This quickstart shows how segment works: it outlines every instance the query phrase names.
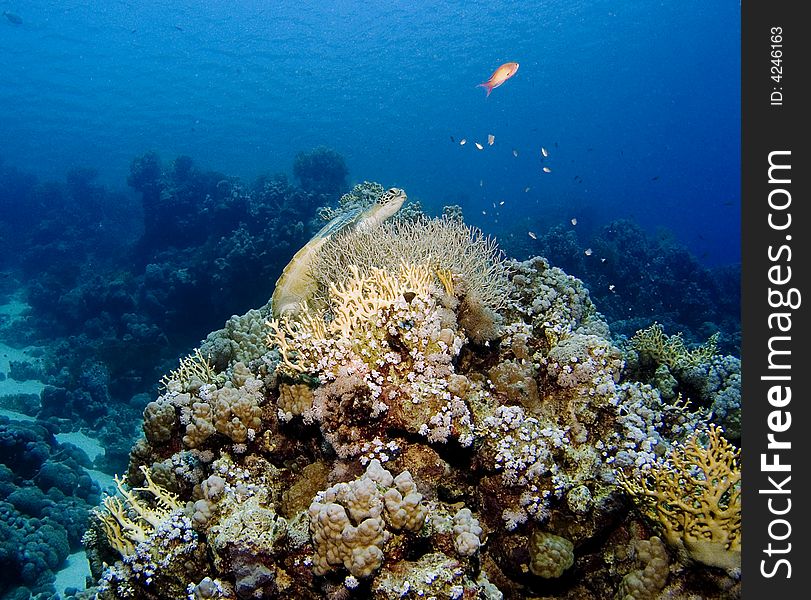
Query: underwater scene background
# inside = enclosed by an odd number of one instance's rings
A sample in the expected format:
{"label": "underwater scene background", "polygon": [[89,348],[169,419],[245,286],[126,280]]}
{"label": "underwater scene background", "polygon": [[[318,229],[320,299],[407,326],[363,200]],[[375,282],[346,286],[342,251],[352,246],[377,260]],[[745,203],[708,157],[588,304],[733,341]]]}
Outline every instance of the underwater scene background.
{"label": "underwater scene background", "polygon": [[[0,598],[414,598],[430,593],[439,598],[734,598],[740,595],[740,93],[740,6],[738,2],[207,2],[0,1],[0,50],[4,71],[0,94]],[[409,198],[379,229],[369,227],[388,188],[403,189]],[[519,70],[488,95],[481,87],[501,64],[515,61]],[[286,315],[269,301],[274,292],[308,302]]]}

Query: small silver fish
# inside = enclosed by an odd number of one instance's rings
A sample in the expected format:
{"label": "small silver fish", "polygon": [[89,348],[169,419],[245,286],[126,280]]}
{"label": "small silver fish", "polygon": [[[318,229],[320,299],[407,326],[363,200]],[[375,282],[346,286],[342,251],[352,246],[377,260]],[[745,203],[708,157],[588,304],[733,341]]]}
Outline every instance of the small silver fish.
{"label": "small silver fish", "polygon": [[585,255],[587,256],[591,256],[593,252],[591,248],[587,248],[584,252]]}
{"label": "small silver fish", "polygon": [[503,200],[499,202],[499,206],[503,206],[505,204],[505,200],[504,202]]}
{"label": "small silver fish", "polygon": [[513,148],[512,153],[514,157],[518,157],[519,155],[519,154],[518,150],[514,149]]}
{"label": "small silver fish", "polygon": [[486,215],[486,213],[487,215],[486,210],[482,210],[482,215]]}
{"label": "small silver fish", "polygon": [[571,220],[571,224],[574,226],[578,225],[577,224],[577,220],[576,218],[572,218]]}
{"label": "small silver fish", "polygon": [[541,152],[543,156],[544,157],[548,157],[548,152],[545,147],[543,147],[541,148]]}
{"label": "small silver fish", "polygon": [[605,263],[606,262],[606,258],[601,258],[601,263]]}
{"label": "small silver fish", "polygon": [[494,144],[495,136],[492,134],[488,134],[488,145],[492,145],[491,146]]}
{"label": "small silver fish", "polygon": [[551,173],[551,169],[548,167],[543,167],[543,172],[547,173]]}
{"label": "small silver fish", "polygon": [[464,138],[462,138],[459,143],[460,146],[462,146],[466,144],[467,140]]}
{"label": "small silver fish", "polygon": [[608,289],[610,290],[608,291],[613,291],[615,289],[615,285],[614,284],[610,284],[612,285],[609,285]]}
{"label": "small silver fish", "polygon": [[524,190],[525,193],[529,192],[531,188],[528,185]]}
{"label": "small silver fish", "polygon": [[475,145],[478,150],[483,150],[483,146],[479,142],[475,142]]}
{"label": "small silver fish", "polygon": [[536,234],[534,232],[530,231],[529,230],[528,235],[531,239],[536,240],[537,238]]}

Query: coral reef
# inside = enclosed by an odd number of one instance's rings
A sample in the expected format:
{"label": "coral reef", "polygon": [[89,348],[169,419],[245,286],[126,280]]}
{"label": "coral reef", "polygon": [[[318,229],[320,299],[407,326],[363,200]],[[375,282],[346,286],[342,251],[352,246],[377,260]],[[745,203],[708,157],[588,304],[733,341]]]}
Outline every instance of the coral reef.
{"label": "coral reef", "polygon": [[55,574],[70,553],[79,551],[92,508],[99,500],[99,488],[82,468],[91,465],[87,455],[76,446],[57,443],[52,431],[39,424],[16,421],[0,416],[0,566],[4,575],[0,581],[0,594],[11,597],[52,596],[55,592],[53,584]]}
{"label": "coral reef", "polygon": [[[35,360],[14,366],[14,377],[38,376],[47,384],[42,393],[4,397],[4,408],[17,410],[39,421],[51,434],[81,431],[97,439],[105,451],[83,466],[110,473],[125,471],[143,410],[153,399],[161,374],[178,366],[177,358],[188,354],[205,334],[235,313],[265,303],[287,258],[308,239],[307,226],[322,199],[291,183],[283,175],[263,176],[245,186],[233,178],[197,167],[187,156],[164,162],[157,154],[149,153],[132,161],[129,182],[136,194],[114,192],[97,182],[94,169],[72,168],[62,181],[45,181],[0,163],[0,299],[20,309],[0,316],[0,339],[15,348],[37,345]],[[202,354],[219,374],[230,364],[264,354],[264,319],[252,319],[252,313],[230,321],[230,334],[200,345]],[[0,579],[0,588],[19,585],[24,542],[41,524],[42,510],[8,511],[15,528],[6,538],[19,545],[3,557],[8,576]],[[184,492],[189,478],[169,476],[177,468],[190,477],[197,472],[198,456],[185,447],[173,462],[168,455],[155,462],[154,480]],[[181,422],[173,407],[160,403],[159,414],[150,414],[150,443],[158,445],[175,441]],[[86,522],[87,506],[71,507],[61,499],[54,499],[53,515],[62,511],[72,551],[78,550],[80,534],[74,535],[74,521]],[[53,573],[46,561],[30,559],[24,580],[29,589],[47,589]],[[49,463],[42,472],[42,481],[58,482],[68,498],[76,496],[61,481],[78,481],[79,474],[60,473]],[[39,489],[33,481],[21,486],[28,462],[24,460],[9,466],[16,486]],[[61,535],[53,536],[53,556],[62,556]],[[29,551],[32,557],[43,553],[38,541]],[[129,477],[137,486],[142,474],[136,469]],[[30,489],[14,498],[34,495]]]}
{"label": "coral reef", "polygon": [[349,172],[343,157],[334,150],[321,146],[309,152],[301,152],[296,155],[293,165],[293,174],[305,191],[325,198],[330,201],[337,197],[346,187],[346,178]]}
{"label": "coral reef", "polygon": [[[433,225],[418,221],[374,229],[375,243],[363,242],[356,259],[324,259],[322,300],[293,317],[268,320],[267,307],[230,319],[226,328],[209,336],[194,363],[167,375],[160,396],[144,410],[144,436],[132,450],[128,477],[135,503],[153,502],[142,489],[170,490],[179,508],[162,515],[131,552],[99,572],[101,597],[172,598],[182,578],[189,598],[301,597],[490,598],[538,596],[564,598],[646,598],[666,588],[672,598],[731,598],[737,593],[735,572],[707,571],[709,547],[724,547],[730,556],[741,540],[733,525],[741,513],[733,495],[711,498],[700,495],[726,475],[732,491],[736,456],[700,407],[696,410],[632,375],[642,373],[630,352],[612,344],[607,326],[582,283],[541,259],[503,262],[497,250],[468,233],[457,242],[435,246],[429,258],[407,253],[401,262],[388,258],[386,248],[406,248],[419,228],[442,227],[470,230],[446,220]],[[705,518],[688,532],[673,525],[678,503],[658,488],[693,485],[689,502],[715,503],[727,520],[717,528]],[[90,550],[102,555],[119,535],[98,525]],[[476,294],[493,319],[471,319],[465,296]],[[709,351],[683,367],[691,371],[717,358]],[[173,544],[157,534],[171,522],[177,529]],[[161,581],[144,579],[159,566],[167,573]],[[135,571],[128,556],[144,561]],[[681,561],[679,570],[667,570],[672,561]],[[187,556],[202,557],[190,568]],[[650,533],[657,528],[667,545]],[[697,440],[710,439],[707,450]]]}
{"label": "coral reef", "polygon": [[723,427],[725,436],[731,441],[739,443],[741,436],[740,412],[741,398],[740,359],[729,355],[723,356],[716,354],[719,334],[715,332],[705,343],[688,348],[681,334],[667,335],[660,324],[654,323],[649,327],[639,331],[628,341],[625,354],[628,373],[636,379],[650,384],[658,389],[663,399],[669,402],[678,402],[681,397],[712,413],[712,420]]}
{"label": "coral reef", "polygon": [[[540,253],[556,265],[584,281],[609,322],[613,333],[629,336],[648,325],[651,319],[656,318],[670,331],[683,331],[688,342],[695,343],[720,331],[719,348],[725,353],[740,354],[740,265],[708,268],[669,235],[650,235],[639,225],[629,220],[616,220],[600,228],[592,235],[585,235],[582,226],[557,225],[552,227],[533,244],[532,251]],[[521,256],[520,248],[510,248],[512,255]],[[592,248],[591,256],[584,255],[585,248]]]}
{"label": "coral reef", "polygon": [[[719,332],[718,350],[734,349],[736,324],[722,316],[736,308],[731,275],[717,282],[680,249],[651,241],[629,224],[613,224],[593,246],[596,259],[588,263],[576,239],[561,235],[553,249],[578,256],[563,266],[589,279],[594,291],[542,258],[506,262],[493,241],[463,224],[458,207],[441,220],[426,220],[415,202],[382,228],[335,237],[318,259],[320,293],[301,317],[268,323],[270,288],[287,260],[317,228],[315,207],[337,198],[339,167],[329,183],[310,172],[298,187],[282,176],[260,177],[252,186],[197,168],[187,156],[165,163],[151,153],[132,162],[130,185],[142,195],[139,203],[113,195],[95,183],[93,170],[74,169],[61,184],[41,184],[10,168],[0,169],[14,206],[0,217],[0,244],[19,243],[22,251],[1,253],[9,281],[24,282],[31,313],[2,327],[21,344],[60,337],[30,365],[14,365],[13,377],[44,376],[49,384],[38,401],[16,399],[43,427],[1,422],[0,510],[4,541],[0,558],[13,590],[48,594],[52,571],[77,545],[98,492],[77,465],[91,466],[76,450],[55,443],[52,433],[85,427],[104,441],[107,453],[94,464],[127,472],[118,494],[93,516],[84,539],[97,587],[82,593],[106,599],[419,597],[458,598],[544,597],[567,598],[735,598],[739,593],[735,494],[714,499],[705,495],[716,468],[735,452],[708,422],[722,424],[727,441],[740,437],[740,361],[697,345]],[[690,486],[699,513],[715,502],[728,520],[719,528],[706,522],[686,533],[652,510],[649,485],[655,478]],[[340,199],[341,212],[373,203],[384,188],[365,181]],[[654,317],[663,325],[646,343],[610,337],[647,328]],[[133,445],[130,425],[143,413],[143,437]],[[226,323],[187,354],[213,323]],[[674,515],[690,507],[658,502]],[[629,297],[644,317],[629,318]],[[592,299],[611,317],[611,331]]]}

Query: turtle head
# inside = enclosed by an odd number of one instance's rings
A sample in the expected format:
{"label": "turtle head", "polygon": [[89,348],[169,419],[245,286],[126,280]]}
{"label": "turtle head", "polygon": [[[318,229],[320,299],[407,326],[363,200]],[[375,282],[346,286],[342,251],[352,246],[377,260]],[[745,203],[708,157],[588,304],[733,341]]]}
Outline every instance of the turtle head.
{"label": "turtle head", "polygon": [[395,214],[401,207],[407,198],[405,191],[398,188],[390,188],[379,197],[376,203],[375,219],[380,223]]}

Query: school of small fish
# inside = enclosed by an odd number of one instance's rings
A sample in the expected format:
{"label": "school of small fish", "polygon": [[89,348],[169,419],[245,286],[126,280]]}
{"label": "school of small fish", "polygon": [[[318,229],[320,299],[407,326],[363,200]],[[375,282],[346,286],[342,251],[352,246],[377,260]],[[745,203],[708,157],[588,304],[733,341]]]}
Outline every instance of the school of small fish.
{"label": "school of small fish", "polygon": [[[485,88],[488,97],[493,89],[500,86],[514,75],[518,69],[518,63],[511,62],[502,64],[486,82],[482,83],[477,86]],[[546,146],[540,146],[541,163],[545,163],[550,156],[550,153]],[[492,133],[487,133],[486,146],[494,146],[496,136]],[[548,174],[552,173],[552,168],[546,164],[541,164],[541,172]],[[477,140],[472,143],[478,151],[485,150],[485,145]],[[497,217],[498,207],[503,206],[506,201],[500,200],[497,207],[495,202],[491,203]],[[512,148],[511,152],[514,158],[518,158],[520,153],[518,148]],[[586,248],[583,253],[587,256],[591,256],[594,251],[590,248]],[[464,146],[468,143],[466,138],[461,138],[458,142],[460,146]],[[528,230],[528,236],[535,241],[537,237],[534,232]],[[574,216],[570,221],[572,226],[576,226],[578,222]],[[583,181],[579,175],[575,175],[575,182]],[[527,194],[532,187],[526,186],[523,191]],[[483,178],[479,183],[480,187],[484,186]],[[455,144],[455,138],[450,136],[451,142]],[[482,215],[487,215],[487,211],[482,209]],[[614,286],[612,285],[608,288],[613,291]],[[600,262],[604,263],[606,259],[602,258]],[[553,145],[557,149],[557,141]]]}

